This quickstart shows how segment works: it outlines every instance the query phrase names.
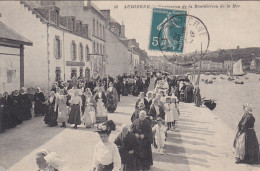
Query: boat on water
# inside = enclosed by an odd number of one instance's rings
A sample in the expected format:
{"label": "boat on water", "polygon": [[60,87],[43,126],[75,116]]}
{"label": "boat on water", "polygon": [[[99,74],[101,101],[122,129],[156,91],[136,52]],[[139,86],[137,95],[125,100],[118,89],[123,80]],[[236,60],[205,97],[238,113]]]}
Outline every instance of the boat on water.
{"label": "boat on water", "polygon": [[216,102],[215,104],[214,100],[209,99],[207,100],[203,100],[203,104],[208,108],[211,110],[215,109],[216,105]]}
{"label": "boat on water", "polygon": [[230,77],[229,76],[228,81],[232,81],[236,79],[232,78],[234,77]]}
{"label": "boat on water", "polygon": [[206,79],[205,82],[207,84],[213,84],[213,81],[211,80]]}
{"label": "boat on water", "polygon": [[246,77],[244,78],[247,80],[250,78]]}
{"label": "boat on water", "polygon": [[243,72],[242,59],[239,60],[235,63],[233,65],[233,71],[232,75],[235,76],[243,76],[247,74]]}
{"label": "boat on water", "polygon": [[220,77],[220,79],[226,79],[224,77]]}
{"label": "boat on water", "polygon": [[244,84],[244,82],[242,81],[235,81],[235,84]]}
{"label": "boat on water", "polygon": [[216,80],[216,77],[211,78],[215,80]]}

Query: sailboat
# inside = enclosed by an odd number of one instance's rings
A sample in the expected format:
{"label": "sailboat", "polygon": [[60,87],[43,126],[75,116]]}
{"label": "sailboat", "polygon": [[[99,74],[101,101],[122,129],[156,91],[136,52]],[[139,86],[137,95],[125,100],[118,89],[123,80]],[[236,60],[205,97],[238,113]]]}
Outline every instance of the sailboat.
{"label": "sailboat", "polygon": [[239,60],[235,63],[233,65],[233,74],[232,72],[233,76],[242,76],[247,74],[243,72],[242,63],[242,59]]}

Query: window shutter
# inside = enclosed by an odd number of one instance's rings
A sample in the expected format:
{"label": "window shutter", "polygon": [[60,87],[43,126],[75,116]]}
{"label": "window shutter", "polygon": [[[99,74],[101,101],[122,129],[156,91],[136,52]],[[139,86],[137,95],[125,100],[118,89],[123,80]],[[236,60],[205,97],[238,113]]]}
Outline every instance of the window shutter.
{"label": "window shutter", "polygon": [[63,53],[62,49],[63,51],[62,45],[62,41],[60,39],[60,57],[58,58],[62,58],[62,51]]}
{"label": "window shutter", "polygon": [[75,42],[75,62],[77,59],[77,46]]}
{"label": "window shutter", "polygon": [[73,60],[73,42],[71,42],[70,45],[71,58],[72,62]]}
{"label": "window shutter", "polygon": [[56,38],[54,36],[53,43],[53,57],[56,58],[57,58],[57,47]]}

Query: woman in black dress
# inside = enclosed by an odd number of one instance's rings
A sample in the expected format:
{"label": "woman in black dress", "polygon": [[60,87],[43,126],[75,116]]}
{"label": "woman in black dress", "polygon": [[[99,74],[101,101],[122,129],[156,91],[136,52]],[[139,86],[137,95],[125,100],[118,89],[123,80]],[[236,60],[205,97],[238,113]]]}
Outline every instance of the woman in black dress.
{"label": "woman in black dress", "polygon": [[21,93],[20,98],[21,102],[20,100],[21,104],[21,110],[23,117],[24,120],[28,120],[32,118],[31,110],[32,106],[31,100],[28,93],[27,94],[27,90],[24,86],[23,89],[22,87],[20,91]]}
{"label": "woman in black dress", "polygon": [[57,119],[58,115],[57,112],[54,111],[55,107],[55,99],[56,101],[55,92],[53,91],[50,92],[50,97],[48,99],[45,103],[47,106],[47,112],[44,119],[45,123],[46,124],[52,127],[55,126],[57,126]]}
{"label": "woman in black dress", "polygon": [[39,116],[40,115],[44,115],[45,111],[44,110],[45,105],[43,103],[45,102],[45,98],[44,95],[41,90],[40,87],[37,87],[36,90],[36,92],[34,96],[35,104],[34,109],[35,113],[35,117]]}
{"label": "woman in black dress", "polygon": [[18,90],[15,90],[13,93],[13,95],[11,99],[12,99],[12,107],[11,105],[13,115],[17,118],[17,124],[21,124],[23,121],[23,114],[21,112],[21,108],[22,106],[21,101],[21,97]]}
{"label": "woman in black dress", "polygon": [[4,124],[5,129],[14,128],[18,123],[17,118],[13,115],[12,110],[12,100],[10,96],[9,96],[7,92],[6,91],[3,95],[2,102],[3,108],[2,108]]}
{"label": "woman in black dress", "polygon": [[252,113],[252,107],[247,104],[243,106],[243,108],[245,113],[244,114],[238,125],[238,129],[234,142],[234,147],[236,150],[236,154],[235,159],[236,157],[236,163],[258,164],[260,163],[259,149],[259,145],[258,142],[254,128],[255,119]]}
{"label": "woman in black dress", "polygon": [[4,132],[5,128],[4,127],[3,112],[2,113],[3,108],[2,99],[2,95],[0,92],[0,133]]}

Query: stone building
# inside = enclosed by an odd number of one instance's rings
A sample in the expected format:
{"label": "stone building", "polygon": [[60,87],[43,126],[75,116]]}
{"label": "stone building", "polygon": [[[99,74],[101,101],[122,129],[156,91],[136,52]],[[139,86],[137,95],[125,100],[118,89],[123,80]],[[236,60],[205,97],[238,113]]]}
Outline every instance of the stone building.
{"label": "stone building", "polygon": [[90,53],[92,50],[92,42],[86,29],[86,25],[76,17],[70,15],[68,16],[61,14],[61,10],[57,7],[52,5],[47,6],[41,2],[25,1],[0,1],[0,10],[2,14],[1,20],[8,26],[27,38],[32,41],[33,46],[25,49],[23,54],[27,57],[24,60],[24,83],[26,87],[34,87],[39,86],[45,90],[50,90],[51,86],[55,81],[64,80],[69,80],[72,76],[81,77],[89,76],[90,75],[89,71],[91,67],[90,57]]}

